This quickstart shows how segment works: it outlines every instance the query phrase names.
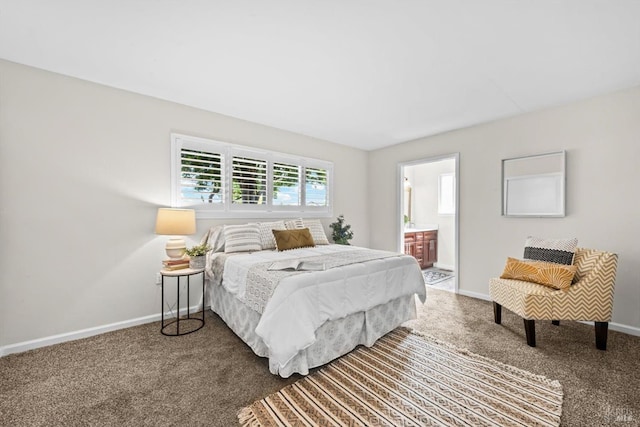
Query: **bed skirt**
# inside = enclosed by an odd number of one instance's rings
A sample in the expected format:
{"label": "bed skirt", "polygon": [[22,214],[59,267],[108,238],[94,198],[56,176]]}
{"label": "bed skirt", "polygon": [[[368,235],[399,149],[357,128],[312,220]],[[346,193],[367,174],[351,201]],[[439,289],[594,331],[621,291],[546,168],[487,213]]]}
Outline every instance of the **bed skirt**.
{"label": "bed skirt", "polygon": [[[270,372],[285,378],[295,373],[307,375],[311,368],[323,365],[349,352],[358,345],[372,346],[376,340],[405,322],[416,317],[415,295],[401,297],[363,312],[358,312],[343,318],[326,322],[316,330],[316,341],[306,349],[300,350],[284,367],[269,359]],[[208,295],[210,308],[251,348],[256,355],[269,358],[269,350],[260,337],[254,333],[260,319],[260,314],[245,305],[222,286],[208,286]]]}

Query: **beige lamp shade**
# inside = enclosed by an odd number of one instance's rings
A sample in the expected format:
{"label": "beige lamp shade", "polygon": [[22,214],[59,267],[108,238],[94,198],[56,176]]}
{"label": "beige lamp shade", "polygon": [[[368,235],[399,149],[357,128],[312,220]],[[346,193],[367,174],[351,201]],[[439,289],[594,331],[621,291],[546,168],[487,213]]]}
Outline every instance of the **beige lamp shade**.
{"label": "beige lamp shade", "polygon": [[191,209],[159,208],[157,214],[155,233],[161,235],[190,235],[196,233],[196,228],[195,211]]}
{"label": "beige lamp shade", "polygon": [[157,213],[156,226],[155,230],[156,234],[175,236],[170,238],[166,245],[165,249],[168,257],[172,259],[179,259],[184,256],[186,248],[186,241],[180,236],[194,234],[196,230],[195,211],[191,209],[159,208]]}

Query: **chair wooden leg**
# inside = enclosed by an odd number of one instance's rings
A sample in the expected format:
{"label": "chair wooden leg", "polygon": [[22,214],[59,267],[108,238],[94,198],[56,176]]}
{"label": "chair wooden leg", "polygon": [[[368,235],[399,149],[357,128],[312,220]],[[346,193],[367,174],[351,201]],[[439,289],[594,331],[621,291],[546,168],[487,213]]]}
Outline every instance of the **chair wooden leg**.
{"label": "chair wooden leg", "polygon": [[501,320],[502,306],[494,301],[493,304],[494,316],[494,320],[496,324],[501,324]]}
{"label": "chair wooden leg", "polygon": [[529,319],[523,319],[524,321],[525,331],[526,335],[527,343],[529,346],[534,347],[536,346],[535,333],[535,320]]}
{"label": "chair wooden leg", "polygon": [[556,326],[559,326],[560,325],[560,321],[558,320],[552,320],[552,324]]}
{"label": "chair wooden leg", "polygon": [[608,333],[608,322],[595,322],[596,345],[597,349],[602,350],[606,350],[607,339]]}

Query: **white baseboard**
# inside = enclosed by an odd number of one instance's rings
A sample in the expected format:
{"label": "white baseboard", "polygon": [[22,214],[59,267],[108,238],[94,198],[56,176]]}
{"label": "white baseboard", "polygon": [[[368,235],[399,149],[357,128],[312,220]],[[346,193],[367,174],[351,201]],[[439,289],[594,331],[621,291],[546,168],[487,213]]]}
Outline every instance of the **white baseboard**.
{"label": "white baseboard", "polygon": [[[624,333],[629,335],[640,336],[640,328],[635,327],[622,324],[614,322],[609,322],[609,330],[612,330]],[[584,323],[589,325],[593,325],[593,322],[585,321],[580,321],[580,323]]]}
{"label": "white baseboard", "polygon": [[[143,324],[155,322],[161,320],[161,313],[156,314],[104,325],[61,334],[18,343],[0,347],[0,357],[14,353],[18,353],[30,350],[65,342],[72,341],[97,335],[112,331],[131,327]],[[193,313],[200,310],[201,304],[191,307],[188,310]],[[176,314],[165,312],[165,318],[174,316]],[[186,314],[186,309],[182,308],[180,314]],[[205,309],[209,309],[208,305]]]}
{"label": "white baseboard", "polygon": [[[161,313],[156,314],[100,326],[42,338],[9,345],[0,347],[0,357],[15,353],[17,353],[61,343],[89,337],[112,331],[158,321],[161,320]],[[635,336],[640,336],[640,328],[613,322],[609,322],[609,329]],[[459,289],[457,294],[487,301],[491,301],[490,295],[479,293]],[[200,305],[189,308],[192,313],[200,309]],[[165,316],[170,316],[172,313],[165,313]],[[593,322],[581,322],[586,324],[590,324]],[[211,308],[206,305],[205,310]]]}
{"label": "white baseboard", "polygon": [[474,292],[458,289],[458,294],[474,298],[488,301],[492,301],[489,295]]}
{"label": "white baseboard", "polygon": [[452,265],[443,264],[435,262],[434,267],[445,270],[454,271],[455,269],[456,268]]}
{"label": "white baseboard", "polygon": [[[640,328],[622,324],[614,322],[609,322],[609,329],[631,335],[636,336],[640,336]],[[458,290],[458,294],[470,297],[487,301],[492,301],[490,295],[473,292],[462,290]],[[593,322],[585,321],[579,321],[585,324],[593,325]]]}

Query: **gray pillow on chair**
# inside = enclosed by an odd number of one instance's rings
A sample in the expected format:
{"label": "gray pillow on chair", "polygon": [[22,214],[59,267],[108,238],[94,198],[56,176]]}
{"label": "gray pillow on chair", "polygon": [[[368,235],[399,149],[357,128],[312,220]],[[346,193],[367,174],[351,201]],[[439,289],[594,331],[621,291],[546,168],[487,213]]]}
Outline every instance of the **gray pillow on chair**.
{"label": "gray pillow on chair", "polygon": [[567,265],[572,265],[578,241],[578,238],[556,239],[545,239],[530,236],[526,239],[524,253],[524,259],[535,260]]}

